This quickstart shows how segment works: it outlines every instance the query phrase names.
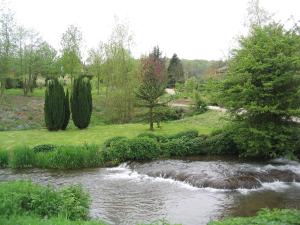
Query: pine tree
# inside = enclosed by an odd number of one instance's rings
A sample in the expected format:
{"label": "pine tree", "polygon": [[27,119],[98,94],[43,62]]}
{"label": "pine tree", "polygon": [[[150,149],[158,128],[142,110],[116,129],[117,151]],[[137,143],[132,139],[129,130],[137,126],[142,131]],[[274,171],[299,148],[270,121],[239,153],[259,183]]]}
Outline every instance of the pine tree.
{"label": "pine tree", "polygon": [[92,103],[91,86],[89,78],[85,77],[86,76],[82,76],[74,80],[74,82],[73,89],[71,97],[71,106],[72,118],[75,125],[77,127],[80,129],[84,129],[85,128],[89,125],[92,112]]}
{"label": "pine tree", "polygon": [[150,130],[153,130],[154,116],[154,109],[163,104],[159,102],[159,98],[165,93],[165,60],[161,57],[161,53],[158,47],[155,47],[152,53],[147,57],[142,60],[141,83],[136,93],[136,98],[137,96],[139,106],[148,108],[149,110],[148,114],[148,118],[150,126]]}
{"label": "pine tree", "polygon": [[61,128],[62,130],[66,130],[67,127],[69,122],[70,116],[70,110],[69,95],[68,89],[67,88],[66,94],[64,100],[64,113],[65,111],[64,117],[64,121]]}
{"label": "pine tree", "polygon": [[45,122],[47,129],[51,131],[55,131],[61,129],[64,119],[65,112],[64,107],[64,90],[62,84],[57,80],[59,79],[51,79],[47,81],[47,85],[45,93],[45,99],[44,110]]}
{"label": "pine tree", "polygon": [[171,59],[167,70],[168,77],[168,81],[167,86],[170,88],[174,88],[176,83],[176,82],[183,83],[184,81],[184,74],[183,67],[181,61],[177,56],[178,55],[174,54]]}

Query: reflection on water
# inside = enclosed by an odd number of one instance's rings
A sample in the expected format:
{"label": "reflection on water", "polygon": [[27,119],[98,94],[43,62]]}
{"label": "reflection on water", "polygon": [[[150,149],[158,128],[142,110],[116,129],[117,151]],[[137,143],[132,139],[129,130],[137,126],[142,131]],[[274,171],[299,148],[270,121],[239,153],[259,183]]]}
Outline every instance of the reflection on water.
{"label": "reflection on water", "polygon": [[90,194],[92,198],[91,217],[100,218],[112,224],[132,224],[149,222],[159,219],[166,219],[171,222],[189,225],[205,224],[212,219],[218,219],[229,215],[240,216],[253,215],[261,208],[265,207],[284,208],[300,208],[300,185],[299,181],[300,167],[299,163],[282,162],[269,164],[240,162],[233,160],[223,160],[200,158],[196,160],[161,160],[145,163],[138,163],[124,164],[115,168],[88,169],[73,171],[41,170],[37,169],[23,170],[12,170],[8,169],[0,170],[0,181],[22,179],[30,179],[37,183],[50,184],[57,186],[80,183]]}

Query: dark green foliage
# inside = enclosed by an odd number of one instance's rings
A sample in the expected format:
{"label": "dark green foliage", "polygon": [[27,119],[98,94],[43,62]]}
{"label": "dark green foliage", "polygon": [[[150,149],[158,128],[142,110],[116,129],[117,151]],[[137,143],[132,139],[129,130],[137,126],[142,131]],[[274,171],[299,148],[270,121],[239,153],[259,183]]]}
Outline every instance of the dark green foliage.
{"label": "dark green foliage", "polygon": [[207,153],[204,147],[203,148],[204,141],[203,137],[186,137],[182,136],[184,137],[175,138],[161,144],[161,149],[165,157],[172,156],[185,156],[198,155],[202,155]]}
{"label": "dark green foliage", "polygon": [[0,150],[0,168],[6,168],[8,166],[9,160],[9,156],[8,151]]}
{"label": "dark green foliage", "polygon": [[184,113],[184,110],[180,108],[173,108],[166,106],[162,106],[155,108],[153,112],[154,121],[159,125],[160,122],[165,121],[178,120],[182,118]]}
{"label": "dark green foliage", "polygon": [[297,124],[290,122],[293,116],[299,116],[300,98],[300,79],[299,75],[300,67],[300,38],[296,31],[292,30],[286,30],[282,25],[274,24],[262,27],[254,27],[249,36],[241,39],[240,42],[241,48],[235,51],[233,58],[229,65],[227,77],[223,85],[221,96],[222,104],[230,110],[233,119],[238,125],[235,140],[243,156],[252,156],[277,157],[286,154],[288,151],[292,153],[294,152],[298,143],[297,130]]}
{"label": "dark green foliage", "polygon": [[186,130],[188,131],[183,131],[178,133],[174,135],[169,136],[169,139],[177,139],[183,137],[191,138],[195,138],[198,137],[198,131],[196,130]]}
{"label": "dark green foliage", "polygon": [[111,142],[110,148],[106,148],[103,153],[104,155],[105,161],[107,161],[111,162],[112,165],[117,165],[130,159],[130,149],[129,145],[128,140],[127,138],[121,138],[121,139]]}
{"label": "dark green foliage", "polygon": [[64,90],[62,84],[55,78],[56,79],[51,79],[47,81],[47,84],[45,94],[44,114],[45,118],[45,122],[47,129],[51,131],[55,131],[61,129],[64,119],[65,112],[64,107]]}
{"label": "dark green foliage", "polygon": [[154,140],[150,138],[142,137],[138,138],[134,138],[129,140],[130,156],[130,160],[149,160],[157,158],[160,154],[160,148],[157,142]]}
{"label": "dark green foliage", "polygon": [[88,194],[84,192],[80,186],[72,186],[64,188],[58,191],[51,187],[47,187],[39,185],[26,181],[15,181],[11,182],[4,182],[0,183],[0,211],[3,216],[23,215],[30,214],[37,215],[42,217],[61,216],[71,220],[84,219],[88,219],[90,199]]}
{"label": "dark green foliage", "polygon": [[128,139],[126,137],[120,136],[115,136],[117,137],[113,137],[106,140],[103,145],[107,148],[107,147],[111,147],[112,143],[123,139]]}
{"label": "dark green foliage", "polygon": [[292,124],[278,124],[271,122],[267,123],[263,123],[252,126],[248,123],[240,122],[236,127],[236,131],[234,136],[234,140],[238,146],[240,155],[244,157],[253,157],[274,158],[288,155],[296,153],[297,149],[299,149],[300,129],[296,127]]}
{"label": "dark green foliage", "polygon": [[34,152],[31,148],[25,147],[18,147],[12,150],[12,155],[11,159],[9,163],[12,168],[26,168],[34,166],[35,164],[36,157]]}
{"label": "dark green foliage", "polygon": [[204,139],[203,143],[203,147],[208,154],[213,155],[237,155],[238,153],[237,145],[236,144],[234,138],[237,134],[237,130],[233,127],[228,127],[221,130],[217,131],[213,133],[209,136]]}
{"label": "dark green foliage", "polygon": [[257,216],[251,217],[245,217],[226,219],[223,221],[214,221],[207,224],[210,225],[268,225],[266,224],[275,225],[295,225],[299,224],[300,218],[300,213],[298,210],[288,209],[275,209],[271,210],[267,209],[263,209],[258,212]]}
{"label": "dark green foliage", "polygon": [[167,87],[172,88],[174,88],[177,82],[182,83],[184,82],[184,74],[183,67],[181,61],[177,56],[178,55],[174,54],[173,55],[170,61],[167,71],[168,79],[167,83]]}
{"label": "dark green foliage", "polygon": [[91,86],[89,78],[82,76],[74,80],[72,93],[71,98],[71,106],[72,118],[75,125],[77,128],[82,129],[87,128],[90,122],[90,120],[92,112],[92,103]]}
{"label": "dark green foliage", "polygon": [[41,144],[43,145],[38,145],[32,148],[32,150],[36,153],[43,152],[47,152],[54,151],[57,147],[57,146],[50,144]]}
{"label": "dark green foliage", "polygon": [[15,216],[7,218],[8,217],[0,217],[0,224],[11,225],[61,225],[107,225],[106,223],[99,221],[92,220],[90,221],[78,220],[74,221],[59,217],[43,218],[42,218],[35,216],[31,216],[28,215],[24,216]]}
{"label": "dark green foliage", "polygon": [[148,132],[144,132],[146,133],[142,133],[137,136],[138,137],[144,137],[153,139],[160,143],[163,142],[167,141],[168,139],[168,137],[161,135],[156,134]]}
{"label": "dark green foliage", "polygon": [[64,112],[65,112],[64,116],[64,120],[61,128],[62,130],[66,130],[67,127],[70,119],[70,107],[69,92],[67,88],[66,94],[64,100]]}

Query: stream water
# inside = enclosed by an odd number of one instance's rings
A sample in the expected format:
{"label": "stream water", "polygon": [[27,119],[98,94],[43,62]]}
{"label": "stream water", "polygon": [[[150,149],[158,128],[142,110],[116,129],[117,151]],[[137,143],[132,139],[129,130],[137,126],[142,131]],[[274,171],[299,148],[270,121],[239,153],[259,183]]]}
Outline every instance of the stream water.
{"label": "stream water", "polygon": [[102,219],[111,224],[132,224],[152,222],[159,219],[165,219],[172,223],[181,223],[185,225],[199,225],[204,224],[213,219],[218,219],[229,216],[247,216],[255,214],[262,207],[279,208],[300,208],[300,163],[282,160],[277,160],[269,162],[243,162],[235,159],[213,158],[191,158],[182,160],[162,160],[140,163],[128,163],[112,168],[87,169],[74,171],[46,170],[35,169],[19,170],[4,169],[0,170],[0,181],[21,179],[30,180],[38,183],[59,186],[73,184],[80,184],[91,194],[92,204],[90,213],[92,217]]}

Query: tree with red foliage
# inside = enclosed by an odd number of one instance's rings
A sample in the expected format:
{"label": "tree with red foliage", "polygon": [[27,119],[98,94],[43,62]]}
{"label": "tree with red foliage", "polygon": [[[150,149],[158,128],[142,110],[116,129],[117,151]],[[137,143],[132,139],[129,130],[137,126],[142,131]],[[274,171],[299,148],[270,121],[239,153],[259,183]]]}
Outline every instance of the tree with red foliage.
{"label": "tree with red foliage", "polygon": [[154,108],[164,104],[159,102],[159,98],[164,94],[166,85],[165,59],[161,57],[161,52],[158,47],[154,47],[153,51],[148,56],[141,59],[141,83],[136,93],[136,98],[137,96],[139,106],[148,108],[149,110],[148,114],[148,118],[150,125],[150,130],[153,130],[154,117],[153,112]]}

